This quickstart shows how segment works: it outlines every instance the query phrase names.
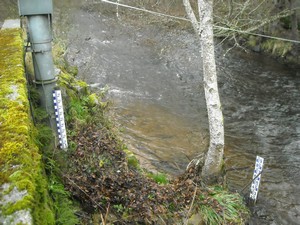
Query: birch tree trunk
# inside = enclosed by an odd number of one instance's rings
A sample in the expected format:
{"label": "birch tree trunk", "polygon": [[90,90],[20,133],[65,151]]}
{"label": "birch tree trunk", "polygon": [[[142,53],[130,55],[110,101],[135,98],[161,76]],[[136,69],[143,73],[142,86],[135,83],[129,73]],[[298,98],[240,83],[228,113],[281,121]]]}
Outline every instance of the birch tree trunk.
{"label": "birch tree trunk", "polygon": [[207,153],[204,165],[202,169],[202,177],[206,179],[209,182],[213,182],[221,175],[223,163],[224,145],[224,134],[223,117],[219,95],[218,89],[217,78],[217,74],[216,67],[214,50],[213,27],[213,0],[198,0],[198,7],[200,18],[200,37],[202,49],[203,70],[204,84],[205,95],[208,113],[210,137],[210,142],[209,149]]}
{"label": "birch tree trunk", "polygon": [[200,17],[200,23],[194,24],[195,18],[194,12],[191,10],[191,6],[189,0],[183,0],[186,11],[193,24],[194,30],[196,26],[198,29],[197,35],[200,37],[203,66],[203,77],[206,102],[208,114],[210,138],[210,142],[204,165],[202,169],[201,175],[205,182],[209,184],[216,182],[222,173],[224,146],[224,133],[223,118],[218,90],[216,66],[214,50],[213,27],[213,0],[198,0],[198,9]]}

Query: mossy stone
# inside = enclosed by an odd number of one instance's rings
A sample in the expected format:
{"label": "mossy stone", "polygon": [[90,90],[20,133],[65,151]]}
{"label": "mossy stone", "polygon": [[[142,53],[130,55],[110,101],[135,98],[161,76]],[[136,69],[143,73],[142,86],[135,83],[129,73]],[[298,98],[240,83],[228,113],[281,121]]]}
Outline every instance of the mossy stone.
{"label": "mossy stone", "polygon": [[24,58],[22,34],[21,29],[7,29],[0,31],[0,66],[0,157],[0,187],[7,184],[10,188],[2,194],[2,198],[9,196],[14,189],[22,193],[26,189],[26,194],[19,200],[15,202],[13,201],[6,204],[0,204],[0,218],[10,218],[14,215],[19,215],[19,212],[31,212],[34,224],[55,224],[54,219],[55,218],[51,208],[51,200],[47,192],[47,181],[44,175],[40,152],[33,140],[33,132],[34,128],[31,119],[29,106],[24,68]]}

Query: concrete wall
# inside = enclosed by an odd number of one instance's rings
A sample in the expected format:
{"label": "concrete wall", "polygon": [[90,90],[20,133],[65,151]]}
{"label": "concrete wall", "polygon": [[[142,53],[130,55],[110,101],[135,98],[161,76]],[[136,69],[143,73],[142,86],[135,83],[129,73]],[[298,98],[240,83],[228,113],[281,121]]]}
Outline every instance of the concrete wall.
{"label": "concrete wall", "polygon": [[32,224],[54,224],[54,215],[51,208],[52,204],[47,192],[48,186],[45,178],[41,161],[41,156],[34,140],[35,129],[31,121],[24,69],[24,55],[22,35],[22,31],[19,27],[19,22],[10,21],[11,24],[7,21],[3,24],[4,28],[0,30],[0,129],[0,224],[8,225],[21,224],[31,225]]}

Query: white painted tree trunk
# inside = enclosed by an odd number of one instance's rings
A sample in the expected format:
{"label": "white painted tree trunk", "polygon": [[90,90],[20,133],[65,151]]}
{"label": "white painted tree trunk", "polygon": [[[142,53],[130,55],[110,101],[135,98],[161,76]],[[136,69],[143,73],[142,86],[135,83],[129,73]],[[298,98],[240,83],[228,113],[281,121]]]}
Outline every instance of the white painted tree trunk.
{"label": "white painted tree trunk", "polygon": [[[215,182],[216,178],[220,177],[222,171],[224,148],[224,133],[223,118],[218,90],[216,66],[214,50],[213,27],[213,0],[198,0],[198,7],[200,18],[200,23],[194,24],[193,27],[198,27],[200,37],[203,66],[204,87],[209,121],[210,141],[209,148],[206,157],[201,176],[209,183]],[[191,10],[189,0],[183,0],[187,13],[193,24],[195,16]]]}

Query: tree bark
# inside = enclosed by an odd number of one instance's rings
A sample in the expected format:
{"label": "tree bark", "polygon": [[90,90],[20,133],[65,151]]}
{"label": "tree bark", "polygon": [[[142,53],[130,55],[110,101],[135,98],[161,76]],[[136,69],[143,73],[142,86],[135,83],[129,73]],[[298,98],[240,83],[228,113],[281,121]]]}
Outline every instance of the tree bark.
{"label": "tree bark", "polygon": [[185,10],[188,16],[191,21],[193,28],[197,36],[199,36],[199,23],[196,18],[196,17],[192,8],[189,0],[183,0],[183,4],[185,8]]}
{"label": "tree bark", "polygon": [[[218,89],[216,65],[215,61],[213,27],[213,0],[198,0],[198,9],[200,17],[200,22],[198,37],[200,37],[203,66],[203,76],[205,95],[208,114],[210,138],[210,143],[203,168],[202,169],[201,175],[205,182],[209,184],[215,183],[222,174],[224,148],[224,134],[223,117]],[[195,24],[195,17],[190,5],[189,0],[183,0],[187,13],[193,24],[194,30],[198,25],[199,23]]]}
{"label": "tree bark", "polygon": [[210,142],[209,149],[207,153],[204,165],[202,169],[202,177],[209,183],[215,182],[217,178],[221,177],[223,163],[224,145],[224,134],[223,117],[219,95],[218,89],[216,65],[215,61],[214,46],[213,23],[213,0],[198,0],[198,8],[200,16],[200,37],[202,49],[203,69],[205,95],[208,113],[210,136]]}

